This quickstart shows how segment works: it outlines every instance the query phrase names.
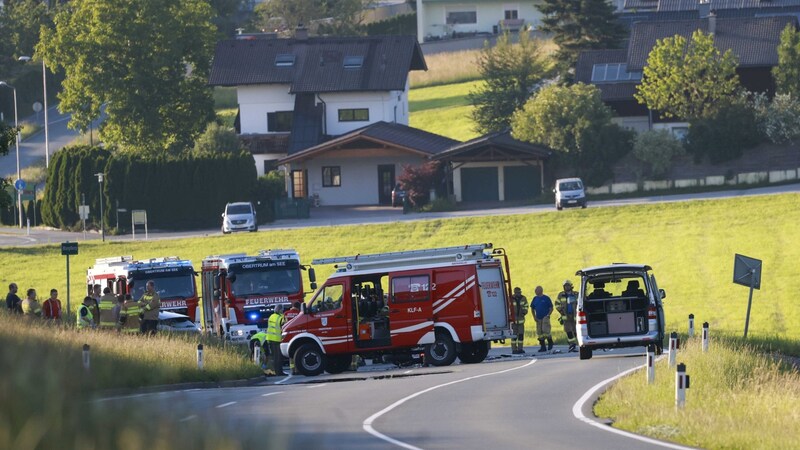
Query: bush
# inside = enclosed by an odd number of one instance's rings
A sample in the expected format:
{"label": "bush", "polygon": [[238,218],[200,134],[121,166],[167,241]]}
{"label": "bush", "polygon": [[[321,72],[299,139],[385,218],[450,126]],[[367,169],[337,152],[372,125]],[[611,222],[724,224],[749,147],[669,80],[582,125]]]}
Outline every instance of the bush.
{"label": "bush", "polygon": [[286,196],[284,172],[276,170],[268,173],[258,179],[255,188],[253,198],[255,202],[259,223],[271,222],[275,220],[275,214],[274,207],[276,199],[285,198]]}
{"label": "bush", "polygon": [[782,144],[793,143],[800,139],[800,99],[796,98],[789,94],[778,94],[770,101],[764,94],[754,95],[753,105],[754,104],[756,118],[759,130],[771,142],[777,144]]}
{"label": "bush", "polygon": [[363,25],[359,28],[367,35],[373,36],[378,35],[417,35],[417,18],[416,13],[410,14],[398,15],[388,19]]}
{"label": "bush", "polygon": [[419,166],[403,165],[403,172],[398,178],[400,185],[406,192],[407,197],[413,206],[419,207],[428,202],[431,189],[436,187],[439,181],[443,179],[443,175],[441,172],[441,164],[437,161],[430,161]]}
{"label": "bush", "polygon": [[642,133],[637,136],[633,148],[633,153],[636,158],[648,165],[652,177],[656,179],[661,179],[670,171],[672,159],[685,153],[682,144],[668,130],[649,130]]}
{"label": "bush", "polygon": [[719,163],[735,159],[741,156],[744,150],[758,145],[762,140],[762,136],[758,129],[754,109],[744,102],[740,101],[735,101],[725,105],[721,106],[717,114],[711,117],[698,119],[691,121],[686,146],[687,151],[693,155],[696,162],[701,162],[705,157],[713,164]]}
{"label": "bush", "polygon": [[212,121],[208,125],[203,133],[199,136],[195,142],[193,150],[194,154],[215,153],[239,153],[242,149],[241,143],[235,131]]}

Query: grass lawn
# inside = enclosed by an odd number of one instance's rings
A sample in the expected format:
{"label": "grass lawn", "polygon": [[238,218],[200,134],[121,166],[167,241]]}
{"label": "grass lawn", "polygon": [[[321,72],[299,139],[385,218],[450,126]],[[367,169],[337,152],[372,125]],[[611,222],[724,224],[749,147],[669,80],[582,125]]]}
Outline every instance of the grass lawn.
{"label": "grass lawn", "polygon": [[460,83],[415,89],[410,90],[409,96],[410,126],[458,140],[464,141],[480,136],[475,130],[471,115],[472,107],[466,97],[482,81],[471,81]]}

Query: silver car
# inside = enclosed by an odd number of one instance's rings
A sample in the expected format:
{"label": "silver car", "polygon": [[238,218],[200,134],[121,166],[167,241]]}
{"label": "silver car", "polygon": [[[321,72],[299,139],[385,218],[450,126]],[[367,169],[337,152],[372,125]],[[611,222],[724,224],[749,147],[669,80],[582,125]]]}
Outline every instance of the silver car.
{"label": "silver car", "polygon": [[175,313],[168,311],[159,311],[159,318],[157,328],[159,332],[172,332],[199,333],[200,331],[196,324],[186,315]]}
{"label": "silver car", "polygon": [[249,231],[253,232],[258,231],[258,227],[256,211],[252,203],[248,202],[239,202],[235,203],[228,203],[222,215],[222,231],[225,235],[234,231]]}

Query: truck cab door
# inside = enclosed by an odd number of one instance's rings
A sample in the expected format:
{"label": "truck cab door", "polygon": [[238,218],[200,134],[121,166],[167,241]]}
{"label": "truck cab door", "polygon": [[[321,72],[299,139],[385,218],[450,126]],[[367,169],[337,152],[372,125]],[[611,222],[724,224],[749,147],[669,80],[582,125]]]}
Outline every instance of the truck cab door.
{"label": "truck cab door", "polygon": [[434,343],[434,337],[432,297],[436,287],[432,282],[430,273],[426,271],[421,273],[405,273],[391,276],[389,289],[388,304],[389,321],[388,326],[392,345],[405,347]]}
{"label": "truck cab door", "polygon": [[351,329],[352,323],[350,300],[346,291],[344,282],[327,284],[320,289],[312,300],[307,310],[308,314],[307,329],[319,338],[326,353],[342,353],[351,351],[353,338]]}

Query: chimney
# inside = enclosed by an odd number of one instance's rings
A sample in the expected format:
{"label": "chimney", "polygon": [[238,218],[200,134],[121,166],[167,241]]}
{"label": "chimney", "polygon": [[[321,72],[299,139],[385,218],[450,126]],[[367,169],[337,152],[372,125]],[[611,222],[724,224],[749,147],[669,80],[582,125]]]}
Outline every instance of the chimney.
{"label": "chimney", "polygon": [[698,14],[700,19],[706,18],[709,15],[711,6],[710,0],[699,0],[698,3]]}
{"label": "chimney", "polygon": [[713,36],[715,35],[717,22],[715,11],[710,11],[708,17],[708,32]]}
{"label": "chimney", "polygon": [[294,36],[296,40],[307,40],[308,38],[308,29],[303,26],[303,24],[298,24],[297,28],[295,30],[295,36]]}

